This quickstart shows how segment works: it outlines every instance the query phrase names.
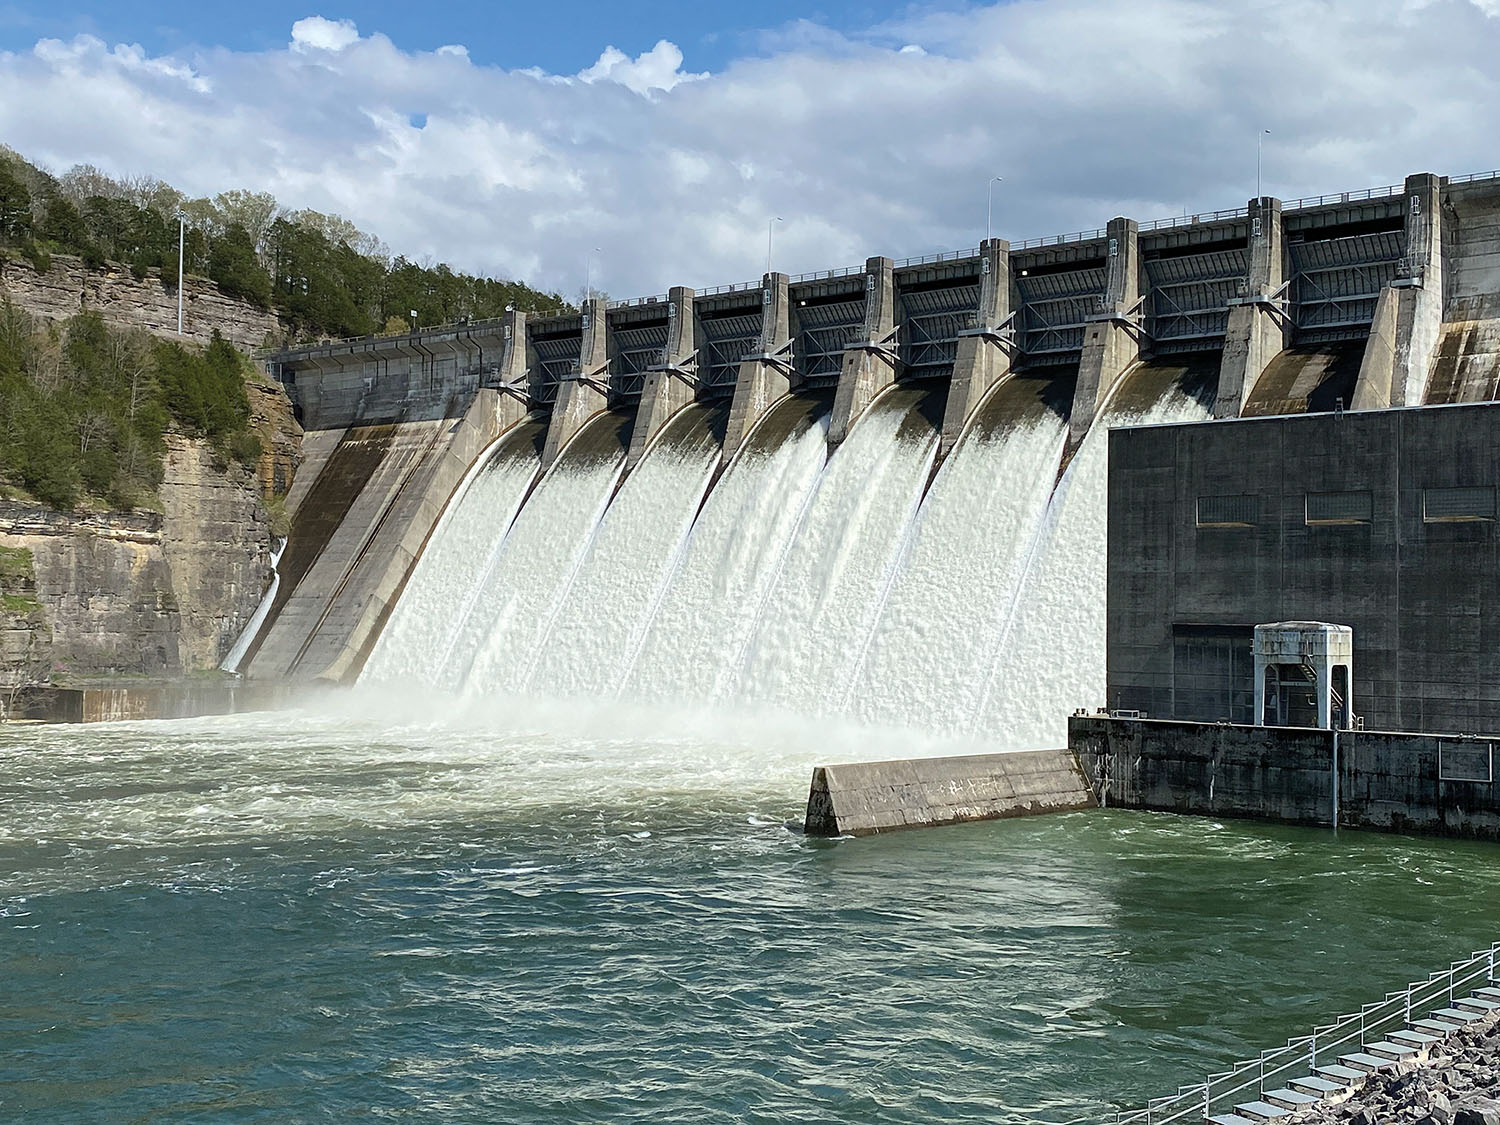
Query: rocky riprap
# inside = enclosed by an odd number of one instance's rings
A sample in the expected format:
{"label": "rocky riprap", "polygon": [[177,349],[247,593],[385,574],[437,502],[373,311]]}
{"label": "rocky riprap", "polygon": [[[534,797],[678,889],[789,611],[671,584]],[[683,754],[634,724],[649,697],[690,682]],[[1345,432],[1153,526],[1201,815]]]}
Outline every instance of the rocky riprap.
{"label": "rocky riprap", "polygon": [[1371,1076],[1346,1102],[1330,1107],[1315,1108],[1296,1117],[1301,1125],[1500,1125],[1500,1029],[1494,1016],[1480,1023],[1452,1033],[1433,1047],[1425,1062],[1405,1062]]}

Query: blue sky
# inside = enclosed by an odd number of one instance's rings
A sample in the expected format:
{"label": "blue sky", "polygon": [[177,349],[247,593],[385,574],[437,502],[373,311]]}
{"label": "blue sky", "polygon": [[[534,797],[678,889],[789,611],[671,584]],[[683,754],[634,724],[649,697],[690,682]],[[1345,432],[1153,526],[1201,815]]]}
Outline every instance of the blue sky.
{"label": "blue sky", "polygon": [[507,0],[439,3],[397,0],[338,5],[309,0],[298,2],[217,3],[212,0],[157,0],[151,3],[81,0],[65,4],[15,0],[0,3],[0,49],[27,49],[41,37],[69,38],[84,32],[111,42],[135,42],[156,55],[209,44],[244,52],[284,47],[292,22],[310,15],[352,19],[365,33],[380,31],[410,50],[431,50],[448,43],[463,42],[476,62],[512,68],[538,67],[553,73],[574,73],[593,62],[606,42],[634,57],[665,37],[681,47],[691,70],[719,70],[733,58],[760,53],[767,45],[764,34],[800,20],[845,33],[860,31],[915,10],[963,10],[966,0],[914,4],[906,0],[853,0],[847,2],[684,0],[570,0],[566,3]]}
{"label": "blue sky", "polygon": [[765,267],[767,220],[778,216],[775,266],[794,273],[975,246],[984,233],[987,183],[996,174],[995,234],[1015,240],[1101,226],[1117,214],[1143,220],[1241,205],[1254,192],[1256,137],[1264,136],[1264,190],[1283,199],[1397,183],[1410,172],[1466,173],[1500,167],[1500,0],[1018,0],[685,2],[372,3],[339,10],[313,0],[221,3],[0,0],[0,141],[57,173],[87,162],[116,177],[156,176],[197,197],[237,188],[272,192],[284,207],[340,214],[405,256],[577,293],[590,257],[596,283],[617,297],[751,280]]}

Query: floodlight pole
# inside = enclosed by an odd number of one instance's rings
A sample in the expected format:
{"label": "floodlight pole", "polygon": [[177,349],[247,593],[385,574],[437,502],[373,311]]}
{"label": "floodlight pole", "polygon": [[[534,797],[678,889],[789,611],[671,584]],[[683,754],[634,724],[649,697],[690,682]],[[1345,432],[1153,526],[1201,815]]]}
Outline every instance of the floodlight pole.
{"label": "floodlight pole", "polygon": [[1261,199],[1261,164],[1263,136],[1270,133],[1270,129],[1261,129],[1257,134],[1256,184],[1256,199]]}
{"label": "floodlight pole", "polygon": [[768,246],[767,251],[766,274],[770,275],[772,266],[772,253],[774,229],[775,224],[785,221],[780,217],[774,217],[768,221]]}
{"label": "floodlight pole", "polygon": [[985,238],[986,242],[990,241],[991,237],[993,202],[993,188],[996,182],[1003,182],[1003,177],[997,176],[992,176],[988,183],[988,194],[986,228]]}

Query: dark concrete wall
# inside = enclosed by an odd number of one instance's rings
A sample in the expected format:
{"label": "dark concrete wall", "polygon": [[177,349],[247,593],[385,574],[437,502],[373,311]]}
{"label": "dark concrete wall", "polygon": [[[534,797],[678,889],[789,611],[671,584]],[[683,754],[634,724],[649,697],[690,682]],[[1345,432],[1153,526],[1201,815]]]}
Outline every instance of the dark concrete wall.
{"label": "dark concrete wall", "polygon": [[[1069,720],[1070,743],[1101,805],[1200,815],[1258,818],[1313,825],[1330,825],[1333,820],[1333,732],[1301,728],[1273,728],[1076,716]],[[1339,731],[1339,826],[1386,831],[1500,838],[1500,785],[1495,781],[1490,742],[1384,732]],[[1485,777],[1489,780],[1454,780],[1454,776]],[[1440,742],[1446,770],[1440,770]]]}
{"label": "dark concrete wall", "polygon": [[[1300,618],[1351,625],[1354,632],[1354,710],[1368,729],[1500,732],[1500,558],[1494,521],[1425,522],[1424,488],[1500,485],[1500,403],[1431,408],[1297,416],[1114,430],[1109,439],[1108,705],[1158,716],[1211,721],[1233,715],[1193,713],[1172,668],[1174,627],[1237,626]],[[1308,526],[1304,513],[1307,493],[1369,491],[1369,522]],[[1251,513],[1242,526],[1198,527],[1198,501],[1215,496],[1245,496]]]}

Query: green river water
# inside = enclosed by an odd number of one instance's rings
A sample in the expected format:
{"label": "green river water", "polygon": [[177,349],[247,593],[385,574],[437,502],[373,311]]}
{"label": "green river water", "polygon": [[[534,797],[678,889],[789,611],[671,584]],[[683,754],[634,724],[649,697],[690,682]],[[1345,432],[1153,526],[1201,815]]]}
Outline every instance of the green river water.
{"label": "green river water", "polygon": [[1083,813],[826,843],[795,835],[812,763],[852,755],[857,739],[743,727],[730,735],[690,721],[643,738],[629,718],[504,712],[413,723],[367,699],[332,712],[80,728],[0,728],[0,1119],[22,1121],[910,1122],[1067,1120],[1145,1101],[1437,968],[1493,938],[1500,849],[1477,844],[1112,812]]}

